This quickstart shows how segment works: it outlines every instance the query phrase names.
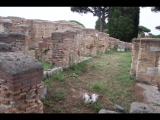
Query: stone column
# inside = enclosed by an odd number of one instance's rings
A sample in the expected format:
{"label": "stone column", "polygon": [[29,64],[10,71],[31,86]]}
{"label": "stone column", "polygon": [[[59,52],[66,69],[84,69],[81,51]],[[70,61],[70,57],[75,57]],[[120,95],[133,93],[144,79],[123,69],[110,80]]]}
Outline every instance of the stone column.
{"label": "stone column", "polygon": [[43,71],[41,63],[39,62],[35,59],[33,57],[27,56],[22,53],[4,52],[6,53],[0,53],[0,102],[0,113],[43,113],[43,104],[39,99],[39,95],[42,90],[43,90],[44,86],[44,85],[42,81]]}

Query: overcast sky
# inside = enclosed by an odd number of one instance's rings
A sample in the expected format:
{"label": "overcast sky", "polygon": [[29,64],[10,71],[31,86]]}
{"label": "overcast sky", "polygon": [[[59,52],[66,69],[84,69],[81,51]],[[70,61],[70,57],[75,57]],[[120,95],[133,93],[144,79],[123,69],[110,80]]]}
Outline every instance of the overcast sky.
{"label": "overcast sky", "polygon": [[[97,17],[93,17],[93,16],[91,13],[85,14],[80,15],[79,13],[75,13],[71,12],[70,7],[0,7],[0,16],[6,17],[7,16],[11,16],[22,17],[28,19],[38,19],[54,21],[61,20],[74,20],[78,21],[83,24],[87,28],[95,28],[95,22],[97,19]],[[152,34],[156,35],[160,34],[160,31],[155,29],[155,25],[156,26],[160,25],[160,12],[157,13],[151,12],[151,8],[149,7],[145,8],[140,8],[140,21],[139,25],[145,26],[146,27],[150,29]]]}

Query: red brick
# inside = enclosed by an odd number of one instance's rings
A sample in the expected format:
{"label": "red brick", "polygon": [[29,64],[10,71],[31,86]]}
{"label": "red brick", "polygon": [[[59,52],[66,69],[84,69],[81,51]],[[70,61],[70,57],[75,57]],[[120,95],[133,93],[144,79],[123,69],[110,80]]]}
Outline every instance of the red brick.
{"label": "red brick", "polygon": [[0,103],[7,105],[10,103],[7,101],[0,100]]}
{"label": "red brick", "polygon": [[9,93],[13,95],[19,94],[21,91],[21,90],[14,91],[8,90]]}
{"label": "red brick", "polygon": [[41,103],[37,105],[36,108],[37,109],[41,108],[43,105],[43,103]]}
{"label": "red brick", "polygon": [[22,110],[25,110],[28,106],[29,108],[29,104],[23,104],[18,107]]}
{"label": "red brick", "polygon": [[13,108],[6,111],[9,113],[17,113],[19,111],[17,109]]}
{"label": "red brick", "polygon": [[36,90],[38,92],[36,93],[41,93],[41,91],[45,88],[41,88]]}
{"label": "red brick", "polygon": [[34,108],[32,109],[25,112],[26,113],[35,113],[36,109]]}
{"label": "red brick", "polygon": [[30,86],[28,87],[26,87],[21,90],[24,92],[30,90]]}

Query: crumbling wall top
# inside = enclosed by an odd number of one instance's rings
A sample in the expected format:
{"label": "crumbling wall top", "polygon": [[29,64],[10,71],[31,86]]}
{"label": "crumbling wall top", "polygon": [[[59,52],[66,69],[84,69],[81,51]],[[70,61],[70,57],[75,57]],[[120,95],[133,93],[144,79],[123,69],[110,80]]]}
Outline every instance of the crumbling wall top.
{"label": "crumbling wall top", "polygon": [[160,39],[158,38],[135,38],[134,37],[133,42],[141,42],[139,41],[144,42],[160,42]]}
{"label": "crumbling wall top", "polygon": [[28,73],[32,73],[34,71],[41,70],[43,69],[41,63],[37,60],[36,59],[29,56],[27,56],[22,53],[6,52],[4,53],[0,53],[0,71],[3,72],[10,73],[8,74],[14,75],[25,74],[26,72]]}
{"label": "crumbling wall top", "polygon": [[[4,32],[5,33],[0,33],[0,39],[6,38],[8,37],[9,39],[9,37],[14,38],[18,38],[23,40],[25,37],[25,35],[21,33],[13,32],[8,33]],[[2,40],[0,40],[0,41],[1,41]]]}
{"label": "crumbling wall top", "polygon": [[99,32],[98,34],[102,36],[106,36],[109,37],[109,34],[107,34],[103,32]]}

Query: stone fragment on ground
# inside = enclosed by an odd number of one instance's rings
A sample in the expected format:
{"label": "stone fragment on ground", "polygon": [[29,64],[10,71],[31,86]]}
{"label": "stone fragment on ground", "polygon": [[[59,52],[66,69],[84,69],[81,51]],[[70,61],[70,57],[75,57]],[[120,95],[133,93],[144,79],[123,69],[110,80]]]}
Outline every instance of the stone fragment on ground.
{"label": "stone fragment on ground", "polygon": [[97,113],[101,113],[99,114],[104,113],[119,113],[117,112],[108,110],[102,109]]}
{"label": "stone fragment on ground", "polygon": [[40,94],[39,99],[45,99],[45,96],[47,92],[47,87],[48,86],[44,85],[45,86],[41,93]]}
{"label": "stone fragment on ground", "polygon": [[125,112],[125,109],[119,105],[116,104],[112,107],[115,107],[113,108],[119,112]]}
{"label": "stone fragment on ground", "polygon": [[131,105],[130,109],[130,113],[160,113],[160,107],[152,105],[153,104],[148,104],[136,102],[133,102]]}
{"label": "stone fragment on ground", "polygon": [[143,94],[144,94],[145,99],[148,104],[150,104],[155,103],[160,104],[160,92],[158,91],[158,87],[145,84],[139,83],[137,83],[137,85],[145,89]]}

